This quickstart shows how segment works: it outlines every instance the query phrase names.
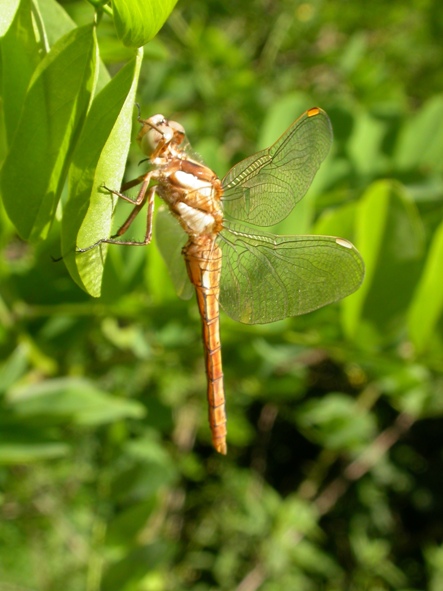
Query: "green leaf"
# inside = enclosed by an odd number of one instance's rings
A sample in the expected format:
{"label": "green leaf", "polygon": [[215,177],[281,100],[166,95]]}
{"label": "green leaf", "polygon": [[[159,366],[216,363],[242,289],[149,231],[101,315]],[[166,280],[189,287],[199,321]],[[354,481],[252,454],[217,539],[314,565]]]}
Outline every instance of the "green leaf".
{"label": "green leaf", "polygon": [[129,498],[133,500],[138,499],[143,500],[157,493],[159,489],[168,486],[177,479],[177,467],[170,454],[165,451],[164,447],[158,440],[158,433],[145,431],[145,436],[125,442],[124,450],[125,456],[125,461],[111,486],[112,497],[123,502]]}
{"label": "green leaf", "polygon": [[140,542],[141,545],[129,546],[128,551],[124,553],[123,557],[112,563],[105,572],[103,579],[103,588],[107,591],[120,591],[125,588],[130,589],[142,588],[144,584],[142,581],[146,581],[147,573],[160,571],[160,569],[164,569],[166,564],[170,563],[174,554],[174,548],[162,540],[146,543]]}
{"label": "green leaf", "polygon": [[352,241],[354,239],[355,221],[358,205],[356,202],[350,202],[340,207],[325,210],[321,215],[314,227],[314,231],[313,233],[321,235],[329,235],[341,237]]}
{"label": "green leaf", "polygon": [[27,442],[0,442],[0,464],[20,464],[18,463],[28,464],[34,462],[38,462],[43,460],[52,459],[67,455],[69,451],[69,446],[63,443],[53,442],[46,442],[38,440],[30,440]]}
{"label": "green leaf", "polygon": [[141,530],[145,527],[148,520],[157,506],[158,502],[154,495],[145,500],[136,504],[132,504],[127,508],[123,509],[120,513],[111,520],[108,526],[107,537],[107,545],[117,546],[118,545],[124,546],[130,540],[134,540]]}
{"label": "green leaf", "polygon": [[44,22],[50,47],[52,47],[58,39],[78,26],[76,24],[71,18],[57,0],[37,0],[40,11]]}
{"label": "green leaf", "polygon": [[177,1],[178,0],[113,0],[114,20],[118,36],[126,46],[137,47],[141,47],[150,41],[159,31],[171,13]]}
{"label": "green leaf", "polygon": [[[78,26],[60,4],[55,0],[37,0],[45,26],[50,47],[59,39],[70,31]],[[110,76],[103,62],[103,35],[100,41],[100,54],[102,58],[99,61],[99,72],[95,92],[100,90],[110,81]],[[113,61],[124,61],[133,56],[126,56],[120,59],[107,60],[106,64]]]}
{"label": "green leaf", "polygon": [[5,207],[10,218],[22,238],[35,241],[46,237],[53,219],[64,182],[73,147],[83,123],[95,82],[97,51],[95,30],[91,25],[72,31],[58,41],[38,66],[31,81],[15,136],[4,164],[2,179],[2,189]]}
{"label": "green leaf", "polygon": [[6,33],[10,26],[18,9],[21,0],[0,0],[0,38]]}
{"label": "green leaf", "polygon": [[8,140],[10,144],[17,126],[30,80],[37,66],[49,50],[43,25],[38,11],[34,3],[30,0],[22,0],[13,22],[1,42],[1,54],[8,57],[2,62],[2,91],[5,125]]}
{"label": "green leaf", "polygon": [[398,168],[404,170],[412,169],[420,166],[435,169],[440,171],[443,170],[443,161],[441,156],[443,151],[443,98],[440,94],[429,100],[415,117],[408,120],[399,136],[397,147],[394,157]]}
{"label": "green leaf", "polygon": [[140,418],[144,416],[145,410],[142,404],[132,400],[120,399],[103,392],[86,380],[73,378],[49,380],[14,390],[7,398],[15,416],[22,419],[39,418],[44,419],[45,425],[69,421],[75,424],[83,426],[94,426],[108,423],[125,418]]}
{"label": "green leaf", "polygon": [[28,363],[26,346],[18,346],[11,353],[8,358],[2,361],[0,365],[0,391],[1,395],[18,380],[25,373]]}
{"label": "green leaf", "polygon": [[370,176],[380,175],[384,173],[388,166],[387,158],[383,156],[382,143],[386,135],[387,129],[387,123],[374,117],[365,111],[362,111],[356,116],[352,134],[348,142],[348,152],[351,160],[359,176],[366,175]]}
{"label": "green leaf", "polygon": [[299,427],[305,429],[310,438],[329,449],[344,451],[355,452],[368,444],[376,430],[373,416],[364,410],[358,408],[354,399],[348,395],[338,392],[332,392],[321,399],[310,400],[299,407],[296,414]]}
{"label": "green leaf", "polygon": [[413,291],[423,251],[423,230],[416,207],[401,185],[392,181],[377,181],[371,185],[365,193],[357,209],[355,241],[366,263],[366,276],[362,286],[358,292],[350,296],[342,305],[344,329],[348,335],[353,335],[358,327],[362,316],[379,326],[379,336],[384,337],[389,334],[389,329],[406,310]]}
{"label": "green leaf", "polygon": [[142,57],[142,52],[138,51],[136,57],[124,67],[94,99],[75,152],[69,177],[71,190],[71,194],[63,215],[62,230],[62,249],[69,272],[80,287],[95,297],[100,296],[102,279],[107,250],[106,245],[103,244],[84,253],[76,253],[75,248],[86,248],[111,234],[112,217],[115,201],[102,186],[120,187],[124,172],[129,148],[135,95]]}
{"label": "green leaf", "polygon": [[356,243],[365,262],[366,271],[363,283],[358,291],[350,296],[342,303],[343,316],[343,323],[346,334],[350,335],[354,334],[359,322],[364,302],[371,285],[381,248],[388,211],[389,200],[391,185],[389,181],[378,181],[370,186],[362,198],[358,211],[356,223]]}
{"label": "green leaf", "polygon": [[410,336],[418,352],[423,352],[427,347],[433,330],[440,317],[443,310],[443,284],[442,277],[443,255],[443,223],[441,223],[434,235],[424,270],[419,282],[412,302],[408,314],[408,325]]}

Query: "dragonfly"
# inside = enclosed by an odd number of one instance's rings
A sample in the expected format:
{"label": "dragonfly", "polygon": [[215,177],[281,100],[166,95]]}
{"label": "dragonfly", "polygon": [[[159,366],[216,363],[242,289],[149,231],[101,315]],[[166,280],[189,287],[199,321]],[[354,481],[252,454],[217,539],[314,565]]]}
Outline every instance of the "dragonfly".
{"label": "dragonfly", "polygon": [[[358,289],[364,277],[364,264],[361,256],[350,241],[332,236],[306,235],[281,236],[265,232],[259,228],[275,225],[284,219],[305,195],[320,165],[328,153],[332,142],[332,127],[327,114],[321,108],[315,107],[308,110],[295,121],[273,145],[241,161],[230,169],[222,180],[193,153],[182,125],[158,114],[143,120],[139,111],[138,121],[141,125],[137,140],[149,163],[148,171],[123,186],[120,191],[107,188],[109,192],[134,205],[128,218],[112,237],[101,240],[92,246],[102,243],[143,246],[151,243],[155,195],[159,196],[168,207],[156,215],[156,239],[160,250],[169,265],[176,290],[185,300],[195,291],[202,322],[210,426],[214,449],[221,454],[227,454],[227,432],[219,318],[220,305],[233,320],[248,324],[268,323],[310,312],[345,297]],[[147,206],[145,239],[138,241],[123,240],[123,236],[141,210]],[[135,200],[122,192],[141,184]]]}

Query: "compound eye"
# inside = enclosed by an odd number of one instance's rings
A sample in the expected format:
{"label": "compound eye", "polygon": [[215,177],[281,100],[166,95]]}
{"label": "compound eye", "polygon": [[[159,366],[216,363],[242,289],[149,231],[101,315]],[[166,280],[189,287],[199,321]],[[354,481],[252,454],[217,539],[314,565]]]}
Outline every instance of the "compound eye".
{"label": "compound eye", "polygon": [[185,131],[182,125],[174,121],[169,121],[168,126],[169,124],[169,127],[175,131],[175,132],[184,136],[185,135]]}
{"label": "compound eye", "polygon": [[169,121],[168,124],[170,129],[172,129],[174,133],[174,144],[178,146],[182,143],[185,138],[185,131],[182,125],[174,121]]}
{"label": "compound eye", "polygon": [[161,140],[166,144],[170,142],[174,135],[173,129],[169,126],[169,122],[161,115],[156,115],[142,122],[143,126],[138,135],[137,140],[144,154],[150,156],[155,150],[160,142]]}

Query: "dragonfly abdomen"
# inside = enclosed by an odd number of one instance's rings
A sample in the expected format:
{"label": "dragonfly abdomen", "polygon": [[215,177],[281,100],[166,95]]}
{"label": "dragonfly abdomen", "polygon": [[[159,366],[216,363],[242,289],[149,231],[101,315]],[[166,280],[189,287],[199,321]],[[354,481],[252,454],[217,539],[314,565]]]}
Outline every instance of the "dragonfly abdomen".
{"label": "dragonfly abdomen", "polygon": [[225,402],[219,322],[219,296],[222,255],[219,247],[215,245],[209,237],[204,236],[194,241],[190,240],[186,245],[183,250],[189,277],[196,290],[197,300],[202,322],[203,340],[207,378],[207,394],[209,410],[209,421],[211,429],[213,446],[219,453],[226,454],[227,450],[226,441],[226,423]]}

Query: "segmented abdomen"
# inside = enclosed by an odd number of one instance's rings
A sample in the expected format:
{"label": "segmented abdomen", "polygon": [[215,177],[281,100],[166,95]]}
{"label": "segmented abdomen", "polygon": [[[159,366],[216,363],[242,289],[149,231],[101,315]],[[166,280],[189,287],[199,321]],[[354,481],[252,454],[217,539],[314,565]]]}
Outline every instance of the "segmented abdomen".
{"label": "segmented abdomen", "polygon": [[221,249],[208,236],[203,236],[194,241],[189,241],[183,249],[183,254],[185,258],[189,277],[195,287],[200,314],[202,319],[203,337],[207,378],[207,394],[209,409],[209,421],[211,429],[213,446],[219,453],[226,454],[227,450],[226,441],[226,418],[219,323],[219,292],[222,257]]}

